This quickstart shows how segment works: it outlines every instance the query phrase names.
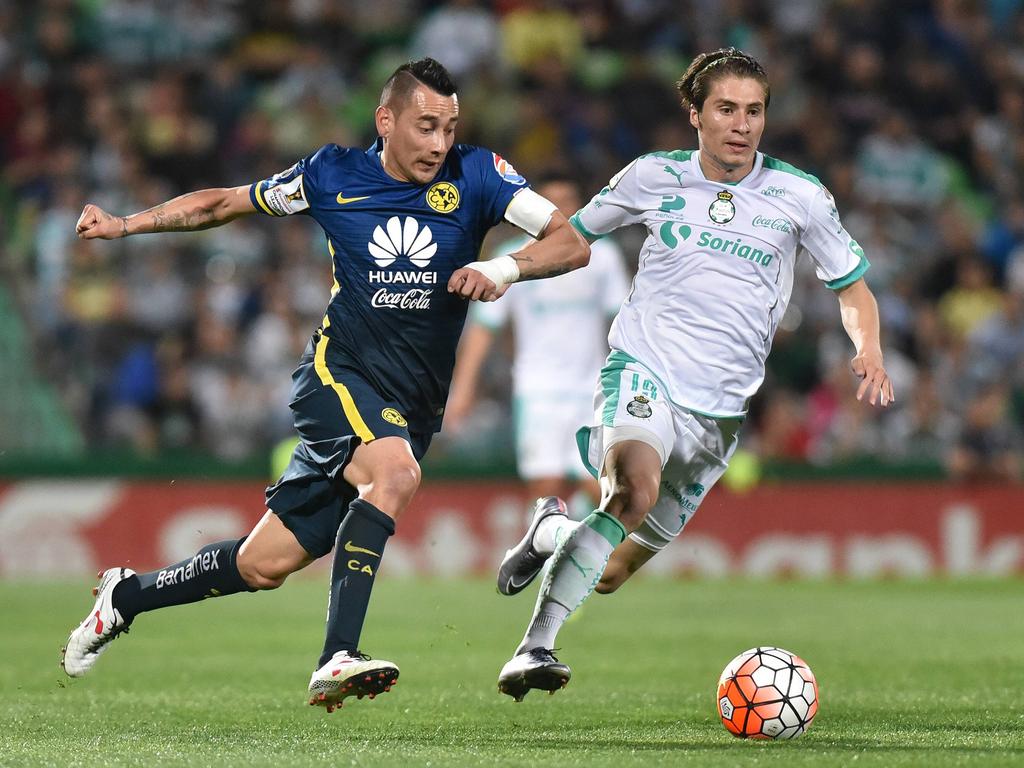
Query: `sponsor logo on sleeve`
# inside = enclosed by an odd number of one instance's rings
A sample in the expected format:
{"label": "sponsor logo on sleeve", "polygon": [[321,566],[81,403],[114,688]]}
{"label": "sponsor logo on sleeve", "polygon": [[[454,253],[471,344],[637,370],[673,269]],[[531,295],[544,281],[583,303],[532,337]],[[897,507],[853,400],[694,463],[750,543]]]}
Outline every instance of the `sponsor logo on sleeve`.
{"label": "sponsor logo on sleeve", "polygon": [[279,215],[285,216],[306,210],[310,207],[305,195],[303,184],[303,175],[299,174],[295,179],[269,187],[262,196],[270,209]]}
{"label": "sponsor logo on sleeve", "polygon": [[836,233],[838,234],[842,232],[842,226],[839,213],[833,196],[827,188],[823,184],[821,188],[827,205],[829,215],[836,227]]}
{"label": "sponsor logo on sleeve", "polygon": [[506,160],[496,153],[492,153],[494,169],[503,180],[509,183],[517,185],[526,185],[526,179],[518,173],[512,165]]}

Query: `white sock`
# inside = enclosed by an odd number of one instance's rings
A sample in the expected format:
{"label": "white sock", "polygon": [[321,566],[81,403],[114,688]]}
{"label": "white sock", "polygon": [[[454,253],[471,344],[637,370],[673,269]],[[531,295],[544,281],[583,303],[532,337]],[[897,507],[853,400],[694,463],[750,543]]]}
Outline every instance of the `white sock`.
{"label": "white sock", "polygon": [[625,537],[625,530],[617,519],[603,512],[595,512],[576,526],[569,535],[561,540],[555,551],[539,593],[533,617],[522,642],[516,652],[518,654],[534,648],[553,648],[558,631],[572,612],[577,609],[594,590],[614,549]]}
{"label": "white sock", "polygon": [[549,556],[553,554],[559,542],[564,541],[581,523],[570,519],[560,514],[554,514],[543,519],[537,527],[533,540],[533,546],[540,555]]}

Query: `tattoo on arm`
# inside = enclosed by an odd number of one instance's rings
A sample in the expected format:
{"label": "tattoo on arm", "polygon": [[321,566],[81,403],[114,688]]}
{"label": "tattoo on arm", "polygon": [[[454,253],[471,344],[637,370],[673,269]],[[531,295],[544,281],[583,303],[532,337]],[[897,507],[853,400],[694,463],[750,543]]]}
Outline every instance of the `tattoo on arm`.
{"label": "tattoo on arm", "polygon": [[208,208],[198,207],[188,211],[182,211],[168,212],[166,203],[151,209],[152,219],[152,231],[157,232],[190,231],[209,229],[221,223],[215,220],[214,210]]}
{"label": "tattoo on arm", "polygon": [[520,281],[542,279],[557,276],[571,271],[570,265],[556,264],[551,264],[541,271],[529,275],[521,274],[525,265],[534,263],[533,258],[521,251],[511,254],[512,258],[517,262],[520,267],[521,273]]}

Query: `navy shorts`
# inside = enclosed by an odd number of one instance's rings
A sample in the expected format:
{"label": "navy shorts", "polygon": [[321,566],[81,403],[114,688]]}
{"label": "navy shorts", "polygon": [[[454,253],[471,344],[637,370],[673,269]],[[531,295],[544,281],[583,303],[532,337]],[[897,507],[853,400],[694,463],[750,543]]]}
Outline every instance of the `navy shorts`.
{"label": "navy shorts", "polygon": [[417,461],[425,454],[433,433],[410,433],[405,415],[397,402],[381,396],[347,357],[331,349],[327,338],[316,333],[293,375],[291,407],[300,440],[282,477],[266,491],[267,505],[296,537],[302,547],[315,559],[327,554],[334,546],[338,528],[357,492],[342,476],[358,445],[381,437],[398,436],[408,442]]}

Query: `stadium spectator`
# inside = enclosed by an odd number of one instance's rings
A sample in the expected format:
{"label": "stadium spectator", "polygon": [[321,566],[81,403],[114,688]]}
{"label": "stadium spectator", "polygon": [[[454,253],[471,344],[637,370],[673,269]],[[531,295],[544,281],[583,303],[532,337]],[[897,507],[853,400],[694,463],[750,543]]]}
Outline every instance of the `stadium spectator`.
{"label": "stadium spectator", "polygon": [[950,474],[955,479],[967,482],[995,481],[1000,482],[1015,482],[1021,480],[1022,460],[1021,430],[1011,418],[1010,386],[1002,382],[985,382],[964,406],[965,417],[958,430],[947,458]]}
{"label": "stadium spectator", "polygon": [[944,463],[957,431],[957,422],[955,416],[947,410],[938,394],[935,378],[926,371],[921,371],[911,386],[914,395],[907,406],[893,414],[885,428],[889,448],[888,457],[890,461],[918,462],[923,465]]}
{"label": "stadium spectator", "polygon": [[[835,0],[727,4],[698,0],[590,3],[550,29],[515,25],[526,15],[562,11],[557,3],[437,4],[405,0],[376,3],[229,3],[189,0],[167,5],[144,0],[91,3],[39,0],[27,13],[20,3],[0,4],[0,273],[40,351],[63,346],[57,296],[72,272],[73,250],[58,234],[69,197],[89,197],[112,209],[140,209],[213,180],[238,183],[285,168],[298,144],[319,142],[323,130],[345,145],[368,145],[374,136],[370,115],[377,84],[430,28],[452,38],[430,12],[470,14],[497,35],[493,53],[483,53],[488,32],[449,48],[453,67],[463,55],[474,60],[461,84],[465,118],[461,136],[515,156],[523,171],[565,166],[594,189],[636,154],[685,144],[667,84],[682,52],[721,45],[725,34],[758,46],[781,85],[766,149],[827,180],[847,222],[873,257],[873,281],[891,342],[909,355],[923,376],[947,369],[945,343],[927,313],[954,283],[957,258],[981,253],[998,290],[1024,284],[1024,255],[1018,218],[1024,187],[1024,8],[1018,2],[850,2]],[[316,315],[317,261],[293,241],[292,227],[244,221],[230,229],[174,238],[178,276],[195,292],[214,296],[239,334],[268,309],[257,300],[266,274],[299,258],[309,279],[292,281],[303,319]],[[87,393],[109,390],[124,345],[78,347],[73,371],[57,371],[41,351],[35,370],[54,381],[90,452],[119,446],[100,429],[111,401]],[[838,325],[799,270],[791,301],[797,337],[811,347]],[[882,203],[873,190],[894,191],[892,172],[909,168],[946,181],[946,191]],[[172,246],[168,238],[140,238],[129,255],[117,250],[108,256],[113,276],[135,275],[131,260]],[[526,59],[554,51],[559,69],[507,66],[502,52],[517,39],[527,39]],[[147,95],[150,82],[166,83],[181,111],[175,115]],[[888,136],[879,121],[893,109],[905,118],[900,140]],[[188,345],[185,370],[203,370],[202,348]],[[866,171],[860,162],[892,156],[900,165]],[[265,400],[260,421],[273,421],[284,402]],[[793,383],[768,376],[761,398]],[[752,417],[744,435],[752,446],[762,421]],[[636,234],[623,231],[618,238],[630,253]],[[280,424],[262,424],[260,433],[280,436]],[[0,446],[9,456],[28,449],[16,443]],[[795,387],[801,412],[810,387]],[[166,341],[177,330],[148,328]],[[35,396],[11,392],[29,408]],[[480,440],[480,453],[504,441]]]}
{"label": "stadium spectator", "polygon": [[979,326],[1000,310],[1002,303],[1002,292],[992,285],[991,270],[978,258],[972,255],[962,257],[956,267],[956,283],[951,289],[943,294],[938,303],[939,314],[948,332],[957,340],[966,339]]}
{"label": "stadium spectator", "polygon": [[410,42],[410,53],[415,57],[428,56],[444,61],[452,75],[461,81],[479,69],[495,66],[495,54],[500,48],[501,38],[499,32],[498,19],[485,3],[474,0],[451,0],[442,4],[425,17],[416,30]]}

